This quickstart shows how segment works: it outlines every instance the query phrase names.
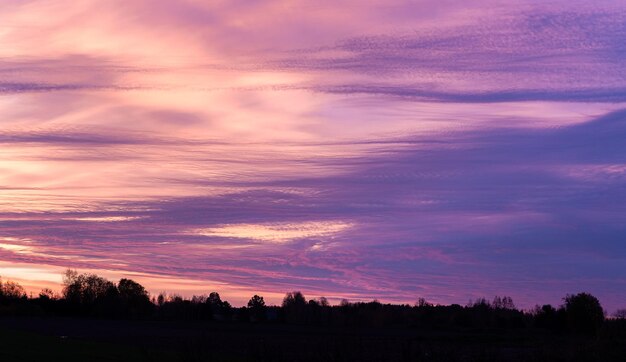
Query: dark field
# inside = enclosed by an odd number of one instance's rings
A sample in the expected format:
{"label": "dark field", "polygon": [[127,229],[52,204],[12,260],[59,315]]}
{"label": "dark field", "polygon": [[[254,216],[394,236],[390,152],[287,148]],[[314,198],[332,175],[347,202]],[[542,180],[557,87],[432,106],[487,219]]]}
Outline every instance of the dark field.
{"label": "dark field", "polygon": [[606,323],[602,337],[562,336],[539,330],[462,329],[428,330],[417,328],[347,328],[275,324],[227,323],[212,321],[197,322],[137,321],[120,321],[65,318],[7,317],[0,319],[1,361],[234,361],[624,361],[626,354],[626,337],[614,331],[623,330],[624,325],[611,325],[622,321]]}

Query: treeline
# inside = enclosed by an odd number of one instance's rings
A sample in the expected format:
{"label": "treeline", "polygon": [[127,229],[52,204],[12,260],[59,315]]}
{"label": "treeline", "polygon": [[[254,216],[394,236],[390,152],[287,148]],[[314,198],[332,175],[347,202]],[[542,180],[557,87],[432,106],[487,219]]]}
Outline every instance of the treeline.
{"label": "treeline", "polygon": [[94,274],[81,274],[69,269],[64,275],[62,292],[58,295],[48,289],[43,289],[38,296],[28,296],[20,285],[12,281],[0,282],[0,315],[15,315],[68,316],[97,318],[175,320],[196,321],[209,320],[245,323],[281,323],[343,327],[384,327],[388,326],[437,329],[452,328],[492,328],[511,329],[538,328],[557,333],[570,333],[597,335],[605,322],[604,312],[598,299],[587,293],[565,296],[563,305],[557,308],[550,305],[538,306],[529,312],[517,309],[510,297],[495,297],[492,301],[482,298],[464,305],[434,305],[420,298],[415,305],[383,304],[377,301],[351,303],[343,300],[339,305],[330,305],[325,298],[307,300],[301,292],[286,293],[281,306],[268,306],[262,296],[253,295],[245,307],[233,307],[229,302],[222,300],[218,292],[186,298],[177,295],[169,296],[162,294],[151,297],[142,285],[130,279],[121,279],[116,283]]}

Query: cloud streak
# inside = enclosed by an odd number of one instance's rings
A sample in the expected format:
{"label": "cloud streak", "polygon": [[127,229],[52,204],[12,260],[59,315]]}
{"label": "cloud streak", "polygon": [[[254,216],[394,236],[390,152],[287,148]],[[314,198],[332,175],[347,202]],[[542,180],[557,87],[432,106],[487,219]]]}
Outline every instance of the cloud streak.
{"label": "cloud streak", "polygon": [[[1,223],[10,240],[36,240],[37,254],[24,253],[22,242],[6,250],[5,255],[12,260],[108,269],[125,268],[149,274],[232,282],[250,287],[259,283],[272,288],[301,287],[338,296],[341,292],[404,299],[420,293],[431,293],[440,298],[452,297],[445,293],[463,282],[477,285],[489,279],[494,293],[524,282],[533,284],[541,293],[530,292],[529,302],[553,288],[553,298],[567,292],[568,283],[556,289],[554,280],[572,279],[614,303],[623,297],[602,281],[599,265],[612,269],[617,277],[626,251],[619,241],[624,231],[620,219],[623,194],[621,190],[626,171],[613,166],[624,163],[621,141],[626,125],[624,111],[618,111],[585,123],[557,129],[506,129],[441,136],[439,145],[364,158],[341,174],[306,178],[288,174],[260,184],[254,180],[230,184],[235,191],[215,196],[176,198],[166,201],[111,204],[108,211],[57,213],[6,215]],[[594,176],[575,174],[582,167],[598,169]],[[194,178],[188,181],[203,186],[206,180]],[[603,240],[590,247],[588,239]],[[606,148],[596,149],[598,138]],[[606,210],[606,200],[612,200],[611,208]],[[399,274],[402,281],[390,283]]]}

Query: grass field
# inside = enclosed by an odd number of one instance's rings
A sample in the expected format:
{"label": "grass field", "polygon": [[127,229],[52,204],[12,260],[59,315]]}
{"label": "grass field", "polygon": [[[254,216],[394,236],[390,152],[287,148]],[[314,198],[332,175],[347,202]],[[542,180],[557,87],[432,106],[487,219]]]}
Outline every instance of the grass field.
{"label": "grass field", "polygon": [[194,323],[172,322],[148,322],[90,320],[53,318],[0,318],[0,361],[7,361],[267,361],[623,361],[626,351],[624,339],[604,340],[552,336],[548,334],[494,330],[450,330],[428,331],[416,329],[343,329],[286,325],[201,322]]}
{"label": "grass field", "polygon": [[70,362],[101,361],[166,361],[177,360],[162,351],[156,351],[124,344],[84,340],[62,336],[53,336],[11,329],[4,328],[0,330],[0,361],[66,361]]}

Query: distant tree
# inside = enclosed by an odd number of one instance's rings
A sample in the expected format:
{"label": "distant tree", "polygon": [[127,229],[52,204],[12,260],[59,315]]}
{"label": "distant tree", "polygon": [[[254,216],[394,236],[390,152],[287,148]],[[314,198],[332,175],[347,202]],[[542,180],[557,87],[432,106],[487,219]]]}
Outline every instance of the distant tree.
{"label": "distant tree", "polygon": [[559,324],[557,311],[551,304],[547,304],[540,307],[539,305],[535,306],[532,314],[534,318],[534,325],[539,328],[544,328],[549,329],[554,331],[560,327]]}
{"label": "distant tree", "polygon": [[247,304],[248,308],[254,309],[255,308],[264,308],[266,305],[263,297],[258,295],[254,295],[248,302]]}
{"label": "distant tree", "polygon": [[506,296],[502,297],[498,296],[495,296],[493,301],[491,305],[492,305],[493,308],[497,309],[514,310],[515,306],[511,297]]}
{"label": "distant tree", "polygon": [[163,293],[163,292],[159,294],[157,298],[157,305],[160,307],[162,307],[166,300],[165,293]]}
{"label": "distant tree", "polygon": [[201,304],[206,302],[208,298],[205,294],[201,295],[193,295],[191,299],[191,303],[194,304]]}
{"label": "distant tree", "polygon": [[285,321],[292,323],[303,323],[306,319],[306,309],[307,305],[306,300],[303,294],[299,291],[295,291],[286,294],[283,300],[282,305],[283,312],[285,316]]}
{"label": "distant tree", "polygon": [[114,283],[102,277],[93,274],[85,276],[84,281],[83,297],[85,301],[90,302],[95,301],[101,299],[112,297],[116,297],[118,293],[116,286]]}
{"label": "distant tree", "polygon": [[121,298],[127,300],[131,300],[144,302],[149,301],[149,294],[142,285],[132,280],[123,278],[118,283],[117,289]]}
{"label": "distant tree", "polygon": [[430,303],[425,299],[426,298],[421,297],[419,299],[418,297],[418,302],[416,304],[417,307],[431,307],[434,305]]}
{"label": "distant tree", "polygon": [[219,293],[215,292],[211,292],[209,295],[209,296],[206,301],[207,304],[214,306],[219,306],[221,307],[222,302]]}
{"label": "distant tree", "polygon": [[488,309],[492,308],[490,303],[486,298],[482,297],[480,298],[479,298],[474,301],[470,300],[468,304],[468,306],[472,307],[476,309]]}
{"label": "distant tree", "polygon": [[222,320],[227,318],[231,316],[232,310],[232,306],[226,301],[222,301],[219,293],[215,292],[211,292],[206,300],[206,304],[209,308],[211,315],[214,319]]}
{"label": "distant tree", "polygon": [[71,269],[67,269],[64,273],[62,277],[62,282],[64,287],[66,287],[74,283],[77,279],[79,275],[79,273],[75,270]]}
{"label": "distant tree", "polygon": [[309,307],[315,308],[319,308],[320,306],[319,302],[318,301],[314,299],[310,299],[307,304],[308,304]]}
{"label": "distant tree", "polygon": [[296,306],[294,307],[305,306],[306,304],[306,300],[302,293],[299,291],[295,291],[293,292],[287,293],[284,298],[282,304],[283,308],[287,307],[287,308]]}
{"label": "distant tree", "polygon": [[50,300],[57,299],[56,295],[55,294],[52,290],[48,288],[45,288],[40,291],[39,296],[40,299],[45,299]]}
{"label": "distant tree", "polygon": [[322,297],[319,298],[319,302],[320,306],[324,307],[328,307],[330,305],[327,299],[327,298],[322,296]]}
{"label": "distant tree", "polygon": [[248,301],[247,306],[250,310],[250,316],[253,320],[260,321],[265,320],[266,312],[266,306],[263,296],[255,295]]}
{"label": "distant tree", "polygon": [[63,278],[63,296],[66,301],[72,304],[81,306],[82,312],[89,312],[101,315],[106,315],[113,316],[116,312],[118,304],[119,293],[116,285],[112,282],[102,277],[92,274],[78,274],[76,271],[67,269]]}
{"label": "distant tree", "polygon": [[589,293],[581,293],[574,295],[567,295],[564,299],[564,303],[563,307],[565,311],[569,327],[572,331],[583,334],[596,335],[604,321],[604,312],[598,299]]}
{"label": "distant tree", "polygon": [[555,314],[557,311],[552,305],[548,304],[547,305],[543,305],[539,310],[539,313],[550,314]]}
{"label": "distant tree", "polygon": [[11,281],[7,281],[1,284],[1,295],[6,299],[15,299],[26,298],[26,293],[24,289],[21,285],[16,282]]}
{"label": "distant tree", "polygon": [[127,315],[133,317],[138,317],[147,315],[151,311],[152,307],[150,300],[149,294],[141,284],[129,279],[123,278],[119,280],[117,287],[122,308],[124,308]]}
{"label": "distant tree", "polygon": [[64,273],[62,278],[63,286],[63,298],[67,301],[73,303],[80,303],[82,299],[83,283],[82,279],[83,278],[79,279],[79,275],[77,271],[72,269],[67,269]]}
{"label": "distant tree", "polygon": [[618,319],[626,319],[626,309],[619,309],[614,313],[614,317]]}

